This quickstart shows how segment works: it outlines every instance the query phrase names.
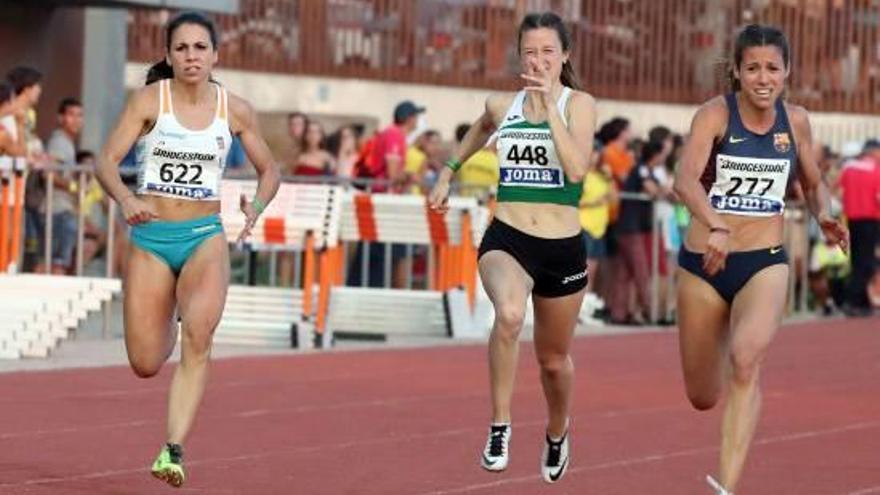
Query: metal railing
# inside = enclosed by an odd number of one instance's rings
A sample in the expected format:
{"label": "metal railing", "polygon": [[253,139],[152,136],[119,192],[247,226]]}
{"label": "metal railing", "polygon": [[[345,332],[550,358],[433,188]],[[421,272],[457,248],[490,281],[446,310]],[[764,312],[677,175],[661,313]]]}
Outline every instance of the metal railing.
{"label": "metal railing", "polygon": [[[873,0],[824,1],[820,0],[642,0],[323,0],[241,0],[240,14],[216,16],[221,30],[220,55],[221,67],[257,71],[499,89],[519,87],[516,36],[517,22],[529,11],[554,10],[567,21],[573,36],[572,61],[586,87],[597,97],[670,103],[698,103],[724,89],[725,61],[730,53],[737,28],[755,21],[781,26],[790,40],[792,59],[789,96],[812,110],[876,113],[880,110],[880,59],[878,55],[880,4]],[[163,28],[170,11],[132,10],[129,17],[128,51],[130,60],[144,62],[159,60],[165,53]]]}
{"label": "metal railing", "polygon": [[[74,177],[77,184],[77,237],[74,266],[71,274],[83,275],[83,250],[87,212],[82,208],[87,190],[94,173],[93,167],[78,166],[74,167],[47,167],[39,171],[45,178],[45,202],[41,209],[45,219],[45,230],[36,234],[44,237],[43,251],[40,255],[45,266],[52,267],[53,220],[52,215],[56,192],[53,178],[60,173]],[[787,207],[785,244],[792,256],[789,274],[789,292],[788,313],[807,311],[808,293],[807,273],[809,252],[808,215],[803,204],[789,202]],[[232,255],[245,257],[239,260],[241,267],[238,283],[278,286],[279,255],[289,255],[293,258],[291,279],[293,287],[302,287],[304,258],[301,252],[287,252],[270,248],[261,261],[251,247],[247,246],[244,251]],[[343,285],[348,285],[349,277],[354,273],[350,269],[353,263],[360,263],[359,283],[355,286],[367,287],[370,283],[370,266],[381,266],[382,288],[392,287],[393,253],[391,244],[362,242],[360,249],[355,249],[355,243],[343,242]],[[670,295],[674,286],[674,273],[671,269],[666,279],[659,272],[659,257],[669,255],[661,249],[664,224],[657,214],[658,201],[646,195],[622,192],[620,199],[651,202],[652,208],[653,228],[651,232],[650,271],[650,320],[654,321],[667,316],[659,306],[660,284],[668,284]],[[409,244],[403,246],[404,252],[402,259],[406,269],[403,289],[429,289],[434,286],[436,250],[431,245],[425,249]],[[108,200],[104,209],[107,219],[106,241],[104,247],[105,265],[104,276],[111,277],[118,276],[113,269],[115,263],[114,242],[117,235],[125,235],[117,232],[117,207],[114,201]],[[342,184],[368,190],[375,186],[388,186],[388,180],[350,179],[331,177],[305,177],[287,176],[284,181]],[[421,271],[414,270],[416,258],[425,260]],[[374,249],[379,249],[382,259],[377,262],[372,257]],[[265,275],[260,280],[254,275],[259,271]],[[418,275],[424,275],[422,282],[417,284]],[[801,258],[800,264],[795,263],[796,256]],[[667,312],[673,306],[667,303]],[[358,250],[360,259],[354,258]],[[807,245],[794,245],[799,242]]]}

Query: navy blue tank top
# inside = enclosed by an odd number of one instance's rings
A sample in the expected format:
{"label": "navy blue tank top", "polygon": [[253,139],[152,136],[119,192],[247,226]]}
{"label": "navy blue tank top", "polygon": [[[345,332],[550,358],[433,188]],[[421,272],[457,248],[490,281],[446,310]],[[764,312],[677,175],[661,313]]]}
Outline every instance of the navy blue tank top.
{"label": "navy blue tank top", "polygon": [[782,214],[785,206],[785,198],[790,182],[794,178],[797,164],[797,150],[792,129],[789,122],[783,101],[778,98],[775,105],[776,118],[772,128],[764,134],[756,134],[745,128],[740,115],[735,93],[724,95],[729,111],[727,130],[721,140],[715,143],[701,179],[712,207],[719,213],[748,216],[772,216]]}

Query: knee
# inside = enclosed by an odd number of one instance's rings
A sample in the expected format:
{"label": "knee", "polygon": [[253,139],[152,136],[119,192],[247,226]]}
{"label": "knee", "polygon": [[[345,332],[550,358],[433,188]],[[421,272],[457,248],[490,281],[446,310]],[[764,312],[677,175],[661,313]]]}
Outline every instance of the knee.
{"label": "knee", "polygon": [[564,373],[571,370],[572,366],[569,354],[555,353],[543,353],[538,355],[538,362],[541,370],[545,375],[556,376],[562,375]]}
{"label": "knee", "polygon": [[150,378],[158,374],[161,369],[163,363],[153,360],[134,358],[130,358],[130,367],[136,376],[143,379]]}
{"label": "knee", "polygon": [[182,330],[182,346],[185,350],[184,353],[189,358],[207,358],[211,350],[213,338],[213,327],[208,325],[192,325],[184,323]]}
{"label": "knee", "polygon": [[693,408],[699,411],[706,411],[712,409],[717,403],[719,399],[719,394],[716,392],[694,391],[688,391],[688,398]]}
{"label": "knee", "polygon": [[745,385],[752,383],[757,379],[764,354],[764,350],[756,348],[746,347],[734,350],[731,355],[732,367],[731,379],[734,384]]}
{"label": "knee", "polygon": [[503,304],[496,307],[495,322],[495,332],[497,336],[506,340],[517,340],[524,321],[525,313],[525,308],[514,305]]}

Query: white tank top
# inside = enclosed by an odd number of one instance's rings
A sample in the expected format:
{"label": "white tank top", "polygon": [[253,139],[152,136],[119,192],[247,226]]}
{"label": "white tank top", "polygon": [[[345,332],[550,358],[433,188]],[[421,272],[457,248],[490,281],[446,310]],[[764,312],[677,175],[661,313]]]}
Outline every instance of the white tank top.
{"label": "white tank top", "polygon": [[224,88],[215,83],[217,98],[217,113],[209,126],[201,130],[191,130],[181,125],[174,115],[169,79],[159,81],[159,93],[160,111],[154,126],[149,133],[138,139],[136,150],[138,173],[137,193],[196,201],[219,201],[219,187],[232,139],[228,118],[228,95]]}

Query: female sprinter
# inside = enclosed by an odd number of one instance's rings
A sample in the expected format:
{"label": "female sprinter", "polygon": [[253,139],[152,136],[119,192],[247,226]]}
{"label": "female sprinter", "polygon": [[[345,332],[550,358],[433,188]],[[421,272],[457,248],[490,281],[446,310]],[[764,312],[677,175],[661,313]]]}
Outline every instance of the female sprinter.
{"label": "female sprinter", "polygon": [[[274,196],[279,185],[279,173],[258,128],[255,112],[247,103],[211,80],[211,71],[217,61],[217,34],[212,21],[197,13],[182,13],[169,22],[166,33],[167,58],[152,68],[147,78],[147,86],[134,92],[101,154],[97,175],[105,190],[120,204],[127,222],[132,225],[130,250],[124,287],[124,317],[126,346],[131,367],[142,378],[155,376],[174,348],[177,338],[175,308],[182,325],[181,358],[172,381],[169,394],[167,441],[152,467],[153,475],[178,488],[185,481],[181,445],[191,427],[206,384],[212,336],[223,312],[229,277],[228,250],[220,219],[219,185],[233,134],[237,135],[260,176],[254,199],[241,198],[241,209],[247,220],[239,239],[247,237],[258,216]],[[117,165],[136,141],[139,171],[137,194],[132,194],[120,179]]]}
{"label": "female sprinter", "polygon": [[845,249],[848,232],[830,216],[828,194],[816,164],[808,115],[803,108],[783,102],[782,95],[790,67],[789,46],[781,30],[767,26],[749,25],[736,38],[732,76],[733,93],[707,101],[696,113],[674,187],[694,218],[679,257],[678,305],[681,359],[688,398],[697,410],[711,409],[719,400],[724,380],[730,390],[722,421],[719,481],[707,478],[719,495],[732,494],[742,470],[759,415],[761,400],[759,385],[760,366],[768,346],[778,328],[784,310],[789,269],[786,254],[782,247],[784,199],[791,181],[797,176],[806,194],[809,209],[828,238]]}
{"label": "female sprinter", "polygon": [[487,99],[485,111],[466,134],[455,156],[442,171],[430,196],[431,207],[445,211],[450,179],[461,164],[482,147],[497,128],[497,148],[500,170],[497,208],[479,249],[479,272],[496,314],[488,345],[493,419],[480,464],[489,471],[503,471],[508,464],[511,429],[511,404],[518,353],[518,338],[524,319],[527,297],[532,296],[535,323],[534,340],[549,416],[542,462],[542,478],[550,484],[561,479],[569,464],[569,411],[574,370],[569,351],[587,281],[586,252],[578,215],[579,199],[592,150],[595,121],[594,99],[589,95],[577,90],[578,84],[569,58],[571,39],[561,19],[554,13],[528,14],[519,26],[518,45],[525,86],[519,93],[492,95]]}

